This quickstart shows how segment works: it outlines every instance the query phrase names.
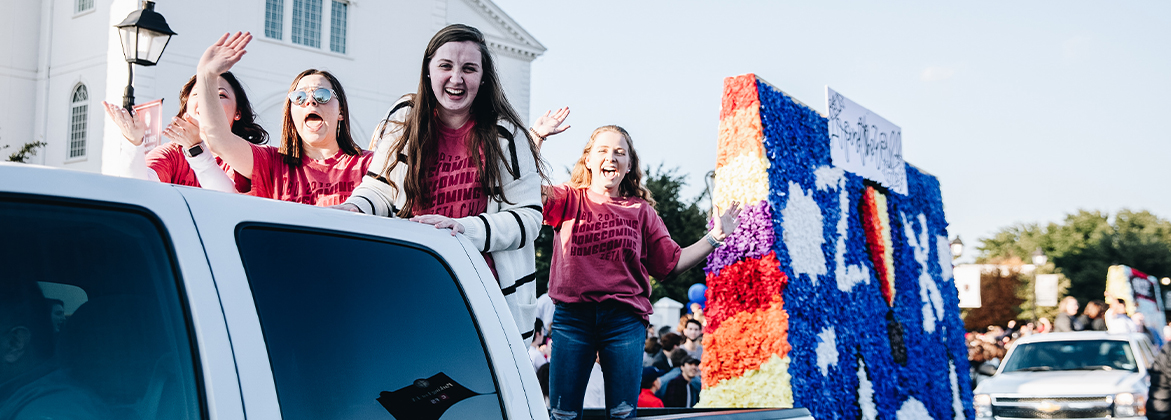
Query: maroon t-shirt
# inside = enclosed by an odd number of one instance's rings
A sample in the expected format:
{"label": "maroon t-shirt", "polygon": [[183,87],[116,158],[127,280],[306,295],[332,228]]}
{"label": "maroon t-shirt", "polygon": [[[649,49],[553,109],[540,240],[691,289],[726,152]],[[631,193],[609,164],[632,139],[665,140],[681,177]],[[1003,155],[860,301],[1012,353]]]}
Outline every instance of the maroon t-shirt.
{"label": "maroon t-shirt", "polygon": [[[484,194],[480,185],[480,174],[467,146],[467,137],[474,127],[474,122],[470,119],[465,125],[458,129],[450,129],[440,125],[437,159],[425,170],[431,198],[430,202],[417,204],[411,212],[415,215],[424,215],[431,214],[444,216],[454,219],[482,214],[487,211],[488,196]],[[489,253],[481,253],[495,277],[499,278],[495,268],[493,259]]]}
{"label": "maroon t-shirt", "polygon": [[[197,177],[187,161],[182,151],[182,145],[176,142],[170,142],[153,149],[147,153],[146,158],[147,166],[156,173],[161,182],[187,186],[200,187]],[[251,187],[251,181],[231,170],[229,166],[218,157],[215,157],[216,162],[234,181],[237,191],[244,193],[250,192]]]}
{"label": "maroon t-shirt", "polygon": [[681,255],[681,247],[672,240],[662,220],[649,203],[640,198],[630,197],[615,198],[594,193],[586,188],[573,188],[567,185],[546,187],[546,199],[543,211],[544,223],[553,227],[555,232],[553,255],[550,270],[549,295],[557,303],[571,303],[616,301],[630,306],[635,313],[647,321],[652,310],[649,298],[651,293],[650,277],[664,278],[674,269]]}
{"label": "maroon t-shirt", "polygon": [[372,152],[363,150],[357,155],[348,155],[339,150],[335,156],[322,160],[317,160],[306,157],[302,157],[302,164],[298,166],[287,165],[276,147],[261,145],[251,145],[253,153],[252,190],[251,194],[256,196],[325,207],[341,204],[347,199],[366,173],[372,157]]}

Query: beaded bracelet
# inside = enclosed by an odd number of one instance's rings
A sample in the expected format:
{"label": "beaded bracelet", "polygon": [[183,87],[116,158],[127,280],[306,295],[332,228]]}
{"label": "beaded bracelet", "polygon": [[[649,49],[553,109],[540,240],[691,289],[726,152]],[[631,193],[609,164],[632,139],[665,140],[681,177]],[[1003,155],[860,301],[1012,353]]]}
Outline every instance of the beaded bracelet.
{"label": "beaded bracelet", "polygon": [[531,127],[529,129],[532,134],[536,137],[540,139],[542,142],[546,141],[546,136],[542,136],[535,131],[536,130]]}

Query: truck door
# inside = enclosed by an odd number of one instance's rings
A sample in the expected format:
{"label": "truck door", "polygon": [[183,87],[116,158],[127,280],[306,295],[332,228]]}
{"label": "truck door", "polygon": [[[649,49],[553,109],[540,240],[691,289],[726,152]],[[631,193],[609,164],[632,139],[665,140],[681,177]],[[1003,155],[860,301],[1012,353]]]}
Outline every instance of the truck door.
{"label": "truck door", "polygon": [[245,403],[250,417],[307,420],[367,418],[477,419],[532,418],[523,389],[513,385],[520,382],[512,351],[500,322],[463,247],[450,235],[416,224],[249,197],[205,201],[215,193],[185,191],[209,257],[224,304],[240,371]]}
{"label": "truck door", "polygon": [[222,315],[206,261],[183,197],[168,185],[64,171],[0,166],[0,298],[0,334],[4,334],[4,368],[0,374],[0,418],[27,418],[242,419],[239,390]]}

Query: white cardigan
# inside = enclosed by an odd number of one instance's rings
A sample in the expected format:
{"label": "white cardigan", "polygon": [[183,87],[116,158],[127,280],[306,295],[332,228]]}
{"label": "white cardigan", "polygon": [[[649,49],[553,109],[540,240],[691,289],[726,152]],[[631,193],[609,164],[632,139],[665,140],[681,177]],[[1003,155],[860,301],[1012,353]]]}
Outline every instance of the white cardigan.
{"label": "white cardigan", "polygon": [[[513,141],[501,135],[499,140],[506,162],[501,162],[499,168],[504,196],[511,204],[489,198],[486,213],[455,219],[466,228],[464,233],[479,250],[490,253],[493,259],[503,294],[523,339],[527,343],[531,340],[536,313],[535,256],[534,241],[542,225],[541,179],[524,130],[500,120],[499,127],[512,133]],[[365,214],[391,217],[406,204],[402,188],[396,189],[389,184],[401,185],[409,169],[405,162],[400,162],[389,176],[383,179],[382,174],[391,161],[392,146],[401,134],[401,126],[387,121],[404,121],[411,109],[400,100],[390,110],[386,119],[375,128],[372,143],[375,153],[368,172],[346,203],[355,205]],[[514,165],[519,166],[519,177],[514,178],[507,169]]]}

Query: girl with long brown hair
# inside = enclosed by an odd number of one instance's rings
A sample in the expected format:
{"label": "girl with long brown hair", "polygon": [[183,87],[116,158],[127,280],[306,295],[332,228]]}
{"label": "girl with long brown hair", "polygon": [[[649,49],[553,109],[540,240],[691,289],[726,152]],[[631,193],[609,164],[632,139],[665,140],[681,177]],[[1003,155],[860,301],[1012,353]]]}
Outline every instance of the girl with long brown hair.
{"label": "girl with long brown hair", "polygon": [[597,353],[605,379],[606,408],[610,418],[627,418],[635,415],[643,371],[642,356],[651,307],[651,277],[662,280],[691,268],[701,262],[738,226],[739,204],[734,202],[726,212],[715,211],[712,230],[694,244],[683,249],[674,241],[655,209],[652,194],[642,183],[643,173],[629,133],[619,126],[609,125],[594,130],[572,172],[571,179],[567,184],[544,187],[543,221],[554,229],[554,246],[550,270],[549,293],[556,305],[551,338],[555,344],[550,357],[550,405],[554,419],[580,418],[590,370]]}
{"label": "girl with long brown hair", "polygon": [[544,119],[528,131],[507,99],[484,35],[475,28],[460,24],[444,27],[428,43],[422,60],[418,88],[414,94],[402,97],[375,131],[376,159],[367,175],[341,209],[382,216],[401,217],[466,235],[480,250],[501,287],[523,339],[530,339],[535,318],[535,252],[532,244],[541,226],[540,187],[543,176],[529,131],[542,136],[554,133],[545,127],[558,125]]}
{"label": "girl with long brown hair", "polygon": [[[252,181],[252,195],[319,206],[337,205],[348,198],[370,164],[373,153],[360,149],[351,137],[349,126],[349,110],[344,89],[336,78],[327,71],[309,69],[298,74],[292,82],[285,103],[280,147],[251,144],[229,130],[228,118],[221,112],[208,112],[200,120],[202,129],[206,132],[208,145],[240,174]],[[223,36],[204,53],[197,67],[195,91],[197,103],[205,109],[215,90],[211,82],[213,76],[226,72],[245,55],[245,48],[252,38],[248,32]]]}

